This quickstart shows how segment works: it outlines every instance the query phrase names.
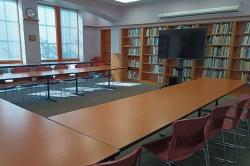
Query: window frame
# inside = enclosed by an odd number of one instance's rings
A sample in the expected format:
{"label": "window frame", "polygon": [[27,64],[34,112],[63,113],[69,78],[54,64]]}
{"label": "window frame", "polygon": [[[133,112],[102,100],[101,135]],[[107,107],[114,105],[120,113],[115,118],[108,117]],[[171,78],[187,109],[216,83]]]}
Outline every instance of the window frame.
{"label": "window frame", "polygon": [[[57,59],[53,60],[40,60],[43,62],[64,62],[80,61],[80,48],[79,29],[79,14],[78,10],[66,8],[58,6],[50,5],[40,3],[37,5],[42,5],[46,6],[46,5],[54,8],[55,12],[55,17],[56,33],[56,37],[57,55]],[[78,35],[77,44],[77,58],[63,58],[62,51],[62,36],[61,31],[62,33],[61,20],[61,9],[69,10],[74,11],[77,13],[77,37]]]}
{"label": "window frame", "polygon": [[19,8],[18,1],[16,0],[14,0],[16,4],[17,19],[18,31],[19,42],[20,54],[19,58],[21,59],[17,60],[0,60],[0,64],[23,64],[23,60],[22,45],[21,34],[20,23],[20,19]]}

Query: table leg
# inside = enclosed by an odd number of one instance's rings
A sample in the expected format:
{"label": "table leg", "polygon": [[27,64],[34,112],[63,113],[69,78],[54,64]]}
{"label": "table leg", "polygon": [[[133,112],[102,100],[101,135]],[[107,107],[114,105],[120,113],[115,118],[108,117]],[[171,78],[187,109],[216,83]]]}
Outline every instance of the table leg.
{"label": "table leg", "polygon": [[219,102],[219,100],[216,100],[215,102],[215,106],[218,106]]}
{"label": "table leg", "polygon": [[45,96],[44,99],[54,102],[56,102],[56,100],[51,99],[50,92],[50,77],[47,77],[47,99]]}
{"label": "table leg", "polygon": [[83,93],[79,93],[78,84],[78,76],[79,75],[75,74],[75,93],[73,94],[80,96],[85,96],[85,94]]}
{"label": "table leg", "polygon": [[198,112],[198,117],[202,117],[201,116],[202,109],[199,109]]}
{"label": "table leg", "polygon": [[118,88],[112,87],[111,86],[111,70],[109,70],[108,73],[108,85],[106,86],[104,86],[104,88],[113,90]]}

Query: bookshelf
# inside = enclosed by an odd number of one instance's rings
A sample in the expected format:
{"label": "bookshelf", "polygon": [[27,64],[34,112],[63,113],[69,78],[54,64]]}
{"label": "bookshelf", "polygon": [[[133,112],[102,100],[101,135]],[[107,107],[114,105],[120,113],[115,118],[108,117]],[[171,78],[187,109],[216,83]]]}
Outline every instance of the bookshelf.
{"label": "bookshelf", "polygon": [[130,28],[126,29],[123,29],[122,32],[122,55],[125,56],[126,61],[125,64],[126,69],[127,67],[127,72],[124,72],[124,74],[123,78],[125,78],[125,80],[136,81],[142,80],[141,79],[141,55],[141,47],[142,41],[141,28]]}
{"label": "bookshelf", "polygon": [[106,64],[110,64],[111,62],[111,29],[102,29],[100,33],[101,33],[101,57],[104,63]]}
{"label": "bookshelf", "polygon": [[[180,60],[176,59],[159,59],[158,54],[159,30],[176,29],[204,27],[208,29],[205,57],[204,60],[183,60],[182,75],[182,82],[203,77],[221,78],[225,78],[243,80],[250,82],[250,19],[241,20],[233,19],[234,20],[226,19],[228,20],[219,22],[218,20],[206,23],[205,21],[201,23],[176,25],[171,25],[171,23],[165,24],[167,25],[162,24],[158,26],[152,25],[133,28],[126,28],[122,29],[122,54],[128,62],[128,69],[126,76],[136,75],[136,79],[132,78],[137,81],[155,83],[159,84],[168,82],[169,77],[178,75],[176,68],[179,66]],[[137,54],[130,57],[131,52],[128,50],[132,48],[137,48]],[[133,35],[133,30],[139,32]]]}

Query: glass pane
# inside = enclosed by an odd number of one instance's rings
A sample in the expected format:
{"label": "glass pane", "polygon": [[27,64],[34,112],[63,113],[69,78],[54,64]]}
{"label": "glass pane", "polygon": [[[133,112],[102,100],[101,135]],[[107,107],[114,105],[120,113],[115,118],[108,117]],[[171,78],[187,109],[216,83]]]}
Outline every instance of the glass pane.
{"label": "glass pane", "polygon": [[8,37],[8,41],[19,41],[19,34],[18,23],[14,22],[8,22],[7,25],[7,31]]}
{"label": "glass pane", "polygon": [[0,42],[0,60],[9,60],[9,57],[8,46],[7,42]]}
{"label": "glass pane", "polygon": [[14,0],[6,0],[5,3],[6,15],[6,19],[9,21],[18,21],[17,6],[16,1]]}
{"label": "glass pane", "polygon": [[70,37],[70,33],[69,28],[62,27],[62,43],[66,43],[70,42],[68,41]]}
{"label": "glass pane", "polygon": [[62,9],[61,12],[61,24],[62,26],[66,26],[69,27],[70,25],[70,20],[68,19],[70,19],[69,15],[69,11],[64,9]]}
{"label": "glass pane", "polygon": [[45,12],[45,8],[43,6],[39,5],[38,6],[38,12],[39,24],[45,24],[46,22]]}
{"label": "glass pane", "polygon": [[45,5],[39,5],[39,20],[44,20],[41,22],[39,22],[39,27],[40,41],[40,45],[42,60],[54,60],[58,59],[57,53],[56,40],[56,34],[55,11],[54,7]]}
{"label": "glass pane", "polygon": [[[40,25],[39,27],[40,41],[40,42],[45,43],[43,42],[47,42],[47,37],[46,32],[47,34],[46,30],[46,26],[44,26]],[[44,34],[46,35],[41,35]]]}
{"label": "glass pane", "polygon": [[70,26],[76,28],[77,28],[78,24],[77,26],[77,21],[78,17],[77,19],[77,13],[75,12],[71,12],[70,15],[70,19],[71,17],[70,22]]}
{"label": "glass pane", "polygon": [[7,41],[7,35],[6,26],[6,22],[4,21],[0,21],[0,41]]}
{"label": "glass pane", "polygon": [[5,10],[4,1],[2,0],[0,0],[0,20],[5,20]]}
{"label": "glass pane", "polygon": [[49,43],[56,43],[56,28],[54,27],[47,27],[48,42]]}
{"label": "glass pane", "polygon": [[79,43],[78,42],[78,33],[77,29],[70,29],[70,43],[75,44]]}
{"label": "glass pane", "polygon": [[9,42],[9,59],[16,60],[21,59],[19,58],[20,56],[20,46],[18,42]]}

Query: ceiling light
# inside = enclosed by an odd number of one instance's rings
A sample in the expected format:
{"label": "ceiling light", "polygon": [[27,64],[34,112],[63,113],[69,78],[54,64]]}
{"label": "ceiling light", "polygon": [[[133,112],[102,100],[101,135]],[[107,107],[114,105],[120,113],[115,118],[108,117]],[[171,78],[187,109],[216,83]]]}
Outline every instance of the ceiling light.
{"label": "ceiling light", "polygon": [[122,3],[129,3],[139,1],[141,0],[114,0]]}

